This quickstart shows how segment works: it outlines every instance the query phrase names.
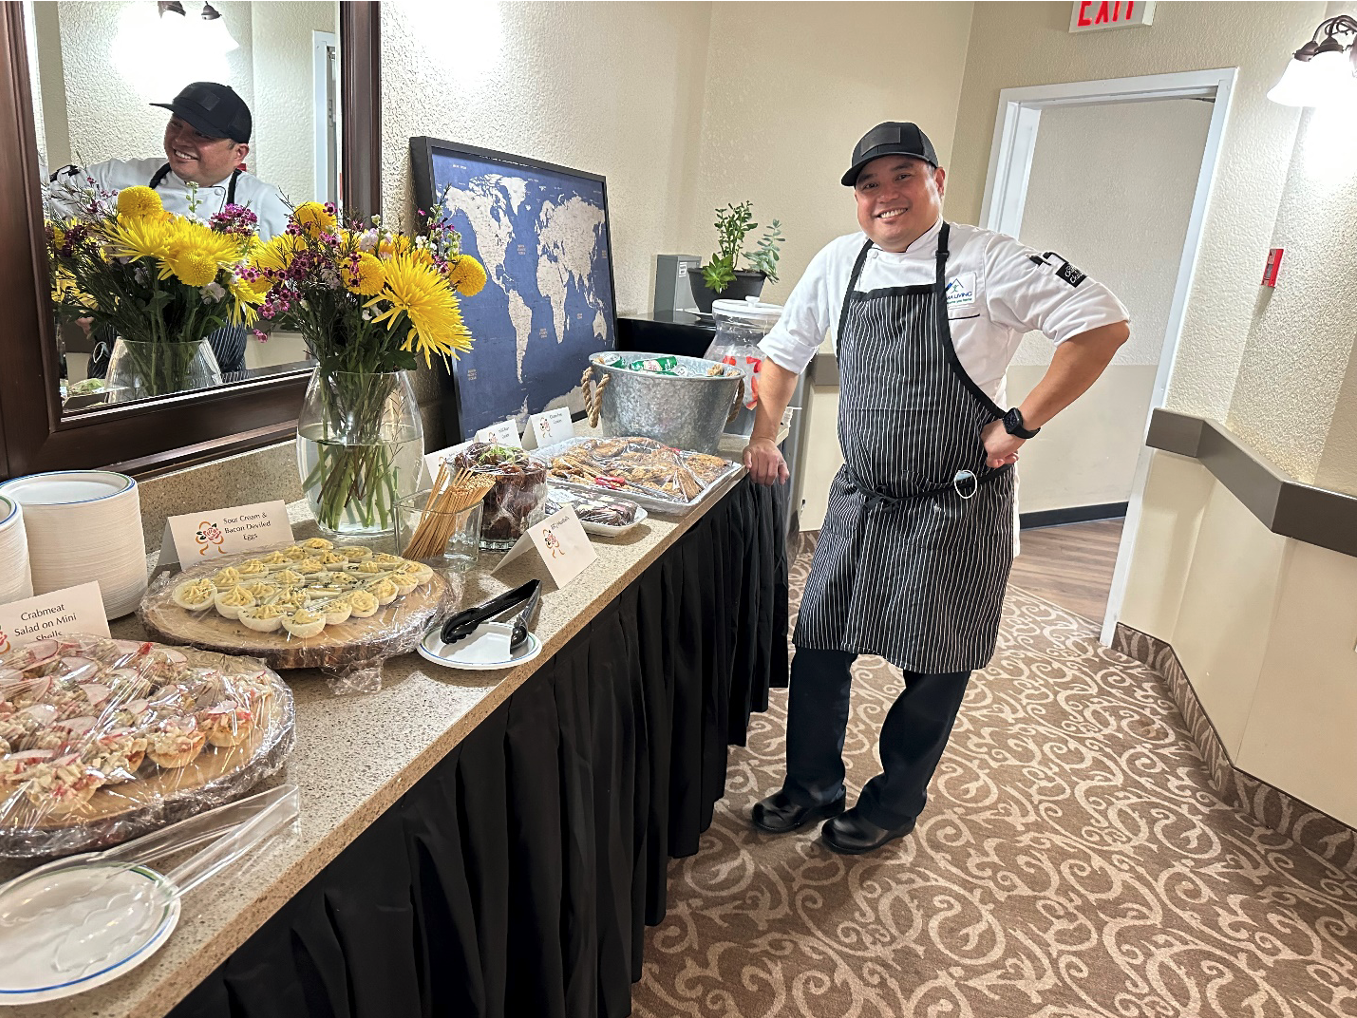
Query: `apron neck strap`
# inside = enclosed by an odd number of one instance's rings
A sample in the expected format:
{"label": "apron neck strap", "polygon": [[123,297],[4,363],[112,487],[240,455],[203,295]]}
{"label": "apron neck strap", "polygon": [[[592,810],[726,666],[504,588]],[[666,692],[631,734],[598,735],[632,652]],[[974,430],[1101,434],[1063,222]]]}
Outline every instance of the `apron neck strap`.
{"label": "apron neck strap", "polygon": [[837,329],[836,338],[841,339],[843,335],[852,295],[868,254],[873,246],[873,242],[869,238],[860,250],[851,273],[845,292]]}
{"label": "apron neck strap", "polygon": [[948,244],[951,225],[944,221],[941,226],[938,236],[938,243],[936,255],[936,265],[935,288],[937,292],[941,293],[945,292],[945,279],[946,265],[949,254]]}
{"label": "apron neck strap", "polygon": [[169,162],[165,162],[155,173],[151,178],[148,186],[152,189],[156,189],[166,178],[171,170],[171,166]]}

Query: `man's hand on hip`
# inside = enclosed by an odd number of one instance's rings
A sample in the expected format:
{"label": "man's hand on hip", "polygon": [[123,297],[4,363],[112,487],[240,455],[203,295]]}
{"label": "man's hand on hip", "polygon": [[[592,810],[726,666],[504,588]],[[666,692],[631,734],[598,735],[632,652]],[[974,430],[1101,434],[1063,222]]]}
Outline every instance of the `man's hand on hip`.
{"label": "man's hand on hip", "polygon": [[765,439],[752,439],[743,453],[743,463],[756,483],[767,485],[778,483],[786,483],[789,478],[789,472],[785,461],[775,442]]}
{"label": "man's hand on hip", "polygon": [[1019,458],[1017,450],[1024,444],[1024,440],[1008,433],[1005,429],[1002,420],[997,420],[982,428],[982,439],[987,455],[987,465],[993,469],[1017,462]]}

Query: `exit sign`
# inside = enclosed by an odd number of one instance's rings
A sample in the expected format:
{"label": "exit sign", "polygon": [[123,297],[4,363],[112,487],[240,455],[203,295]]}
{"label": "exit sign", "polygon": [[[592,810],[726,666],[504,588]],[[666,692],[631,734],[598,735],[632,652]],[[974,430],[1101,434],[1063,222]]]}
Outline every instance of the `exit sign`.
{"label": "exit sign", "polygon": [[1111,28],[1151,25],[1155,4],[1154,0],[1076,0],[1072,5],[1070,32],[1080,32]]}

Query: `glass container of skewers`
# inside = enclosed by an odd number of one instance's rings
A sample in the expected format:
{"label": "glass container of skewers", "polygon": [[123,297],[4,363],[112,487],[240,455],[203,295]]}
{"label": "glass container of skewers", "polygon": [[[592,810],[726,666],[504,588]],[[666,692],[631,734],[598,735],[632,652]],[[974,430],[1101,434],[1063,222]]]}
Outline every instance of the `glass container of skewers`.
{"label": "glass container of skewers", "polygon": [[452,470],[443,462],[432,487],[397,501],[395,517],[397,543],[404,557],[426,562],[435,568],[455,572],[467,572],[476,566],[479,555],[483,500],[494,485],[495,478],[466,469]]}

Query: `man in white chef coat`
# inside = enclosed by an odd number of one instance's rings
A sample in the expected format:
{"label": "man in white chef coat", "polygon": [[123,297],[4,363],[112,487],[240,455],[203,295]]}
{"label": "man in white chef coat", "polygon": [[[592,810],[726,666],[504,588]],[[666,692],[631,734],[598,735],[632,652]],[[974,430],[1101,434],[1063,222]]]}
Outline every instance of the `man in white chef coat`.
{"label": "man in white chef coat", "polygon": [[[241,168],[249,151],[253,120],[247,104],[230,86],[214,82],[190,83],[169,103],[153,103],[172,112],[163,135],[164,155],[139,159],[112,159],[84,168],[71,165],[52,173],[49,194],[56,209],[71,212],[80,204],[80,191],[90,186],[112,193],[137,184],[155,188],[168,212],[189,214],[191,199],[197,203],[196,215],[205,222],[230,204],[245,206],[257,216],[260,239],[267,240],[285,229],[291,212],[276,188]],[[246,332],[243,326],[229,326],[208,336],[223,373],[243,370]],[[96,373],[107,360],[96,353],[91,366]]]}
{"label": "man in white chef coat", "polygon": [[[1014,464],[1024,443],[1091,386],[1129,336],[1128,312],[1111,292],[1055,252],[1038,252],[1010,237],[942,219],[945,173],[927,136],[913,123],[878,124],[859,141],[840,183],[853,189],[861,232],[835,239],[815,256],[791,295],[779,323],[764,339],[758,418],[743,459],[755,481],[770,484],[788,479],[775,435],[796,381],[829,332],[834,339],[840,372],[839,435],[846,463],[835,480],[793,639],[796,646],[788,699],[787,775],[782,788],[753,806],[752,821],[762,830],[782,834],[823,819],[821,837],[832,850],[851,854],[872,851],[910,832],[926,802],[926,788],[949,737],[969,677],[992,657],[1013,549]],[[879,740],[883,772],[867,783],[853,808],[846,809],[843,756],[853,661],[859,654],[881,655],[902,670],[906,686],[883,722]],[[1003,408],[1005,372],[1024,332],[1044,332],[1057,346],[1046,375],[1019,407]]]}

